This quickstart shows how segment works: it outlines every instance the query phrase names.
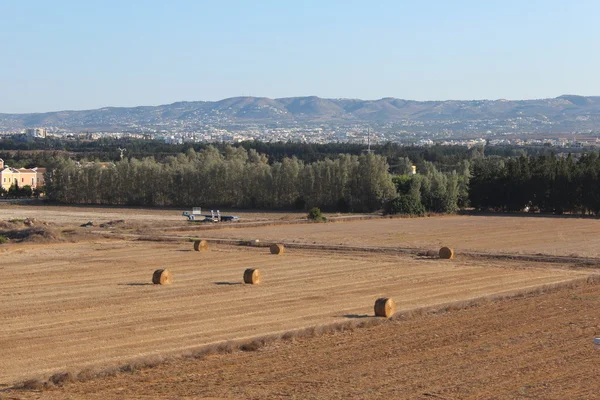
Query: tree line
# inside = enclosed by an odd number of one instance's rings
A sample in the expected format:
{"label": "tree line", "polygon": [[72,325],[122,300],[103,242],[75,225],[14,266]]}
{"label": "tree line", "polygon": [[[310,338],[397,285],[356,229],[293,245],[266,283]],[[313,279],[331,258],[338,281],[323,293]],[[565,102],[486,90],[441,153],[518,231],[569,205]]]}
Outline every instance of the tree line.
{"label": "tree line", "polygon": [[521,211],[560,214],[568,213],[598,215],[600,211],[600,156],[596,151],[578,154],[558,155],[551,153],[532,156],[524,154],[512,157],[490,156],[482,156],[460,161],[450,173],[441,173],[433,163],[425,162],[423,170],[420,174],[412,176],[403,175],[393,178],[398,190],[398,196],[385,205],[386,212],[422,215],[427,212],[442,213],[452,213],[463,208],[499,212],[516,212]]}
{"label": "tree line", "polygon": [[564,158],[553,154],[534,157],[523,156],[505,159],[493,157],[478,160],[472,165],[469,195],[470,203],[474,208],[498,211],[515,211],[524,210],[558,214],[569,213],[592,214],[597,215],[600,211],[600,158],[597,152],[588,152],[577,158],[570,154]]}
{"label": "tree line", "polygon": [[211,145],[198,152],[190,148],[186,153],[168,157],[164,162],[158,162],[152,156],[141,159],[124,159],[109,167],[100,163],[90,163],[85,167],[68,158],[56,158],[50,164],[46,176],[46,194],[49,199],[63,203],[132,205],[145,206],[191,206],[269,208],[292,208],[305,209],[316,207],[328,210],[351,211],[359,212],[376,210],[397,194],[385,157],[372,154],[350,155],[342,154],[335,158],[306,163],[295,157],[285,158],[280,162],[269,163],[267,157],[254,150],[228,146],[222,152]]}
{"label": "tree line", "polygon": [[423,162],[421,171],[417,174],[406,174],[394,176],[393,180],[397,190],[397,196],[384,205],[384,212],[388,214],[408,214],[421,216],[427,213],[454,213],[460,208],[468,207],[470,164],[468,160],[463,160],[449,173],[440,172],[432,162]]}
{"label": "tree line", "polygon": [[[222,143],[196,143],[168,144],[159,140],[126,138],[103,138],[96,140],[74,139],[62,139],[50,137],[43,139],[37,139],[30,141],[18,141],[10,138],[0,139],[0,158],[11,161],[9,165],[30,166],[42,166],[38,163],[49,155],[64,154],[77,160],[120,161],[120,149],[126,149],[124,155],[128,158],[142,159],[148,157],[153,157],[158,161],[163,162],[169,157],[184,153],[192,149],[198,152],[213,146],[223,153],[227,147],[242,148],[256,151],[267,156],[270,164],[294,157],[306,163],[311,163],[329,158],[336,158],[339,154],[362,155],[366,145],[354,143],[318,143],[246,141],[234,144]],[[374,153],[384,156],[388,162],[391,174],[403,174],[398,167],[404,158],[408,158],[421,171],[427,162],[433,163],[439,171],[448,173],[455,169],[459,162],[483,157],[498,156],[504,158],[525,155],[535,156],[548,155],[557,149],[543,146],[531,147],[499,146],[482,146],[470,148],[456,145],[409,146],[389,142],[370,146]]]}
{"label": "tree line", "polygon": [[[521,151],[507,155],[487,155],[484,148],[463,149],[459,153],[449,148],[427,154],[436,161],[417,158],[419,162],[388,149],[390,154],[334,154],[312,162],[305,161],[293,155],[274,160],[252,148],[226,145],[204,147],[198,151],[189,147],[185,153],[163,157],[125,158],[108,167],[98,162],[83,162],[84,167],[79,166],[75,160],[58,154],[44,156],[43,161],[48,168],[46,194],[49,199],[65,203],[155,206],[195,206],[288,209],[308,209],[315,207],[330,211],[351,212],[373,211],[383,208],[384,212],[423,215],[427,213],[452,213],[464,208],[505,212],[525,210],[553,213],[585,213],[598,214],[600,210],[600,157],[594,152],[566,156],[543,152],[533,156]],[[417,175],[410,174],[412,165],[417,165]]]}

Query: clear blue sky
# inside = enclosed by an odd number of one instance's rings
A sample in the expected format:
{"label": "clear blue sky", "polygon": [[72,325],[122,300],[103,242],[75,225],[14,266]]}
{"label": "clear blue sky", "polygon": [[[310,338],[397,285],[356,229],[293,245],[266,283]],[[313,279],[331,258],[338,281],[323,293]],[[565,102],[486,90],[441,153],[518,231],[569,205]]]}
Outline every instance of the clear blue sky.
{"label": "clear blue sky", "polygon": [[392,97],[420,100],[468,99],[521,99],[555,97],[563,94],[600,95],[600,23],[600,0],[376,0],[303,0],[243,1],[161,0],[84,1],[0,0],[0,113],[35,112],[115,106],[154,105],[184,100],[214,100],[241,95],[275,97],[312,96],[372,99]]}

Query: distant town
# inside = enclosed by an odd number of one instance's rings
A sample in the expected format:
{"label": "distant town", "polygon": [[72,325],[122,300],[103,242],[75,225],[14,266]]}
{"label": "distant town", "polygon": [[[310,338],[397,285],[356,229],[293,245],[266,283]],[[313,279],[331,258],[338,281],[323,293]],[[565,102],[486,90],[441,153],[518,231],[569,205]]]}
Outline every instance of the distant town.
{"label": "distant town", "polygon": [[238,143],[246,141],[316,143],[345,143],[362,144],[366,146],[391,142],[414,146],[464,146],[469,147],[485,145],[492,146],[546,146],[569,149],[590,148],[600,147],[600,135],[568,133],[563,137],[522,137],[507,135],[499,138],[487,135],[471,138],[439,138],[405,133],[393,135],[379,131],[375,128],[353,125],[355,126],[271,128],[251,128],[230,130],[208,126],[201,130],[185,132],[142,129],[138,132],[119,131],[77,132],[51,127],[28,128],[16,131],[0,132],[0,139],[11,139],[15,141],[28,141],[52,138],[67,140],[97,140],[102,138],[160,140],[167,144],[202,143]]}
{"label": "distant town", "polygon": [[94,140],[104,137],[120,138],[125,137],[158,140],[173,144],[223,142],[234,143],[253,140],[266,142],[339,143],[380,144],[389,142],[423,146],[436,144],[469,146],[480,145],[549,146],[566,148],[597,147],[600,136],[600,97],[564,95],[556,98],[532,100],[417,101],[389,98],[374,100],[344,99],[325,99],[313,96],[273,99],[257,97],[236,97],[213,102],[180,102],[157,106],[131,107],[108,107],[90,110],[21,114],[0,114],[0,136],[9,137],[15,140],[33,140],[51,137],[79,140]]}

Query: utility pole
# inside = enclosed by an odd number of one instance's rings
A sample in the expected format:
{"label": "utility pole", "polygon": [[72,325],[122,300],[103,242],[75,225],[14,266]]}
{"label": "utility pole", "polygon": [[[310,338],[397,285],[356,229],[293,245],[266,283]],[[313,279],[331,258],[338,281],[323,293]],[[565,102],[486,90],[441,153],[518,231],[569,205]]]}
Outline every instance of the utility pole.
{"label": "utility pole", "polygon": [[368,129],[368,149],[366,151],[367,153],[371,153],[372,151],[370,147],[370,127],[366,128]]}

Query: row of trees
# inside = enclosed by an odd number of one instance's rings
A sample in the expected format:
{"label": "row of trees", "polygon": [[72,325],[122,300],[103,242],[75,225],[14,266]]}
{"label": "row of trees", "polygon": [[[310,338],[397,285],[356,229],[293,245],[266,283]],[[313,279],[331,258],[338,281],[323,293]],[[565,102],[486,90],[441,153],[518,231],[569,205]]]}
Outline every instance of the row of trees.
{"label": "row of trees", "polygon": [[[46,180],[48,199],[66,203],[143,205],[148,206],[190,206],[310,209],[316,207],[326,210],[363,212],[383,208],[387,213],[404,213],[421,215],[427,213],[452,213],[464,207],[498,211],[536,210],[555,213],[600,213],[600,157],[595,153],[564,157],[551,154],[509,156],[486,156],[481,149],[472,149],[469,158],[454,153],[438,154],[438,163],[420,159],[417,175],[410,175],[413,160],[395,153],[386,155],[364,154],[339,154],[309,163],[293,156],[274,161],[253,149],[229,146],[219,147],[208,146],[199,151],[189,148],[186,153],[158,160],[153,157],[124,159],[107,168],[98,163],[82,167],[68,157],[56,156],[45,159],[48,169]],[[392,158],[394,166],[388,163]]]}
{"label": "row of trees", "polygon": [[[120,160],[120,149],[126,148],[125,157],[142,159],[150,156],[161,162],[168,157],[184,153],[191,149],[198,153],[210,146],[215,147],[223,152],[230,145],[225,143],[198,143],[168,144],[159,140],[124,138],[102,138],[98,140],[63,139],[49,138],[23,142],[16,142],[10,138],[0,139],[0,157],[6,161],[10,160],[10,165],[27,165],[40,166],[39,162],[50,154],[63,154],[78,160],[85,159],[109,160],[116,161]],[[451,172],[461,161],[490,156],[513,157],[523,154],[533,156],[549,154],[557,149],[544,146],[521,147],[507,146],[480,146],[472,147],[439,145],[429,146],[410,146],[388,142],[381,144],[375,144],[371,146],[374,152],[385,157],[389,165],[391,174],[403,174],[396,166],[402,163],[402,159],[407,158],[421,170],[424,162],[433,162],[438,170],[447,173]],[[270,163],[281,162],[286,158],[295,157],[306,163],[311,163],[329,158],[336,158],[340,154],[361,155],[365,148],[365,144],[349,143],[327,143],[321,144],[313,143],[245,141],[232,146],[256,151],[267,156]]]}
{"label": "row of trees", "polygon": [[163,162],[158,162],[153,158],[122,160],[107,168],[98,163],[82,168],[69,158],[56,158],[49,165],[46,180],[46,192],[49,199],[65,203],[120,204],[152,206],[157,205],[192,206],[205,205],[209,206],[267,208],[305,208],[318,207],[329,210],[352,211],[374,211],[397,195],[385,157],[372,154],[344,155],[307,164],[293,156],[270,164],[267,157],[254,150],[228,146],[221,152],[217,148],[210,146],[198,152],[190,149],[184,154],[169,157]]}
{"label": "row of trees", "polygon": [[565,156],[558,156],[553,153],[531,156],[524,154],[516,157],[484,156],[459,161],[451,172],[441,173],[432,162],[424,162],[419,175],[402,175],[394,178],[399,196],[386,205],[385,211],[389,213],[403,213],[421,215],[427,212],[442,213],[452,213],[462,208],[471,207],[476,209],[506,212],[526,211],[559,214],[567,213],[600,214],[600,155],[595,152],[588,152],[575,157],[571,154]]}
{"label": "row of trees", "polygon": [[450,173],[444,173],[438,170],[432,162],[424,162],[422,171],[416,175],[406,174],[393,177],[397,190],[398,196],[386,205],[384,212],[391,214],[401,213],[405,214],[422,215],[427,212],[434,213],[454,213],[460,208],[468,206],[469,177],[470,177],[469,161],[463,160]]}
{"label": "row of trees", "polygon": [[469,195],[472,207],[483,209],[490,209],[498,211],[516,211],[524,209],[561,214],[567,212],[600,214],[600,158],[597,153],[587,153],[576,159],[571,154],[567,157],[558,157],[552,154],[547,156],[531,157],[523,156],[509,159],[489,158],[478,160],[473,164]]}

